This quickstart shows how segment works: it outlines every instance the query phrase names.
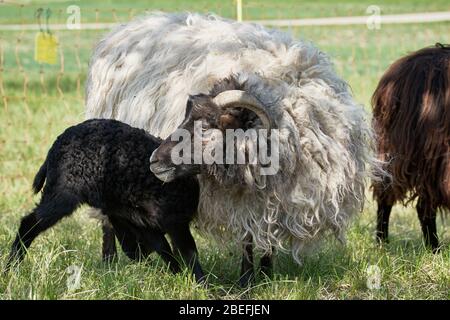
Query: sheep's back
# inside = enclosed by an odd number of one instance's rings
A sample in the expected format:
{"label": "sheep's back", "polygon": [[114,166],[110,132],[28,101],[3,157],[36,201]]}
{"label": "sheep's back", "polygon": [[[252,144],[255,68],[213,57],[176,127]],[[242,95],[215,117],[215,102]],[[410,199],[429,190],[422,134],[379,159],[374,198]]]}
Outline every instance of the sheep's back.
{"label": "sheep's back", "polygon": [[111,120],[97,120],[93,119],[71,127],[64,131],[56,140],[49,152],[47,170],[48,188],[66,189],[76,193],[84,201],[95,206],[101,206],[106,201],[112,202],[117,201],[125,203],[134,198],[142,195],[144,190],[154,185],[160,185],[149,169],[148,157],[159,145],[159,141],[147,134],[143,130],[133,128],[126,124]]}
{"label": "sheep's back", "polygon": [[199,186],[195,177],[182,178],[170,183],[163,184],[149,169],[149,159],[152,153],[160,144],[160,140],[150,135],[144,131],[114,120],[94,119],[69,128],[58,138],[49,152],[48,163],[48,175],[49,183],[46,192],[63,191],[74,193],[79,197],[80,201],[102,210],[106,214],[120,215],[136,224],[144,224],[160,228],[164,230],[177,223],[186,223],[192,219],[196,211],[199,195]]}
{"label": "sheep's back", "polygon": [[450,97],[449,93],[450,73],[450,49],[425,48],[399,59],[393,63],[382,77],[374,93],[372,100],[374,115],[374,125],[377,135],[377,147],[381,158],[387,162],[387,169],[392,176],[391,183],[387,186],[375,185],[375,197],[382,197],[384,193],[383,188],[388,187],[390,201],[410,201],[418,197],[425,199],[431,202],[434,207],[445,206],[450,209]]}

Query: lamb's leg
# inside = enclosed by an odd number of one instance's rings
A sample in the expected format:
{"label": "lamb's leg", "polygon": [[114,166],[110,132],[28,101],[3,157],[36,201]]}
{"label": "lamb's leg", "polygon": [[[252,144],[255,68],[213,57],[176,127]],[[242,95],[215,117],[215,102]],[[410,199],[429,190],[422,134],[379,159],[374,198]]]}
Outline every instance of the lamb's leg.
{"label": "lamb's leg", "polygon": [[[124,219],[111,215],[113,216],[108,216],[109,220],[113,227],[115,235],[117,236],[118,241],[127,257],[132,260],[140,260],[149,254],[152,251],[147,250],[141,241],[137,237],[139,231],[134,228]],[[110,211],[107,212],[110,213]]]}
{"label": "lamb's leg", "polygon": [[269,277],[272,277],[273,273],[273,253],[275,249],[273,248],[272,247],[272,252],[264,254],[260,261],[260,272]]}
{"label": "lamb's leg", "polygon": [[114,228],[107,218],[105,218],[102,222],[103,239],[102,256],[103,261],[108,262],[112,261],[117,255],[117,253]]}
{"label": "lamb's leg", "polygon": [[137,227],[127,220],[120,217],[115,212],[113,215],[112,210],[108,210],[108,214],[109,219],[113,226],[116,235],[123,250],[128,257],[133,260],[139,260],[146,257],[155,250],[169,266],[172,272],[176,273],[180,270],[178,262],[173,256],[171,248],[165,237],[160,231],[142,227]]}
{"label": "lamb's leg", "polygon": [[436,209],[431,206],[429,202],[425,199],[419,199],[416,207],[421,226],[425,242],[426,245],[430,247],[434,253],[438,252],[439,248],[439,243],[437,234],[436,219]]}
{"label": "lamb's leg", "polygon": [[241,271],[240,276],[239,283],[242,287],[246,287],[252,282],[254,278],[254,274],[253,251],[253,240],[251,235],[247,235],[244,240],[243,248],[244,252],[242,258]]}
{"label": "lamb's leg", "polygon": [[165,237],[161,232],[157,231],[148,231],[145,236],[146,240],[146,246],[151,249],[157,252],[161,257],[169,266],[170,270],[174,273],[178,273],[180,271],[180,267],[178,261],[174,258],[172,250],[169,243]]}
{"label": "lamb's leg", "polygon": [[45,202],[41,202],[33,211],[22,219],[16,238],[12,246],[6,269],[9,269],[14,262],[18,263],[23,260],[27,249],[38,235],[54,225],[64,217],[70,215],[77,207],[79,203],[74,197],[58,195]]}
{"label": "lamb's leg", "polygon": [[175,253],[179,253],[184,261],[191,268],[197,282],[203,282],[205,279],[203,271],[199,262],[197,249],[195,241],[190,231],[189,225],[181,225],[171,229],[168,233],[172,241]]}

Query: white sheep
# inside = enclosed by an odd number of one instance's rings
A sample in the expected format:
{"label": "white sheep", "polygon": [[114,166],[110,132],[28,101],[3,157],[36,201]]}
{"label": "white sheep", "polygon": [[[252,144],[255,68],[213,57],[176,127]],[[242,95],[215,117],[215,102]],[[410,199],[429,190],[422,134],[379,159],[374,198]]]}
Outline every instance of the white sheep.
{"label": "white sheep", "polygon": [[86,91],[86,114],[88,118],[114,118],[134,126],[144,128],[154,135],[167,138],[183,121],[188,94],[208,93],[224,79],[233,77],[241,88],[262,102],[267,112],[281,132],[280,169],[276,175],[267,177],[265,188],[255,188],[257,176],[247,180],[246,189],[239,185],[225,186],[213,176],[201,176],[201,195],[197,225],[220,240],[233,238],[239,240],[253,238],[256,248],[268,254],[275,248],[291,251],[294,258],[300,263],[302,254],[330,231],[341,237],[351,217],[363,208],[365,182],[370,166],[375,163],[372,150],[372,133],[362,106],[355,103],[346,82],[337,76],[327,55],[308,42],[293,40],[288,34],[253,24],[236,22],[211,15],[154,13],[118,27],[101,40],[96,47],[91,60]]}

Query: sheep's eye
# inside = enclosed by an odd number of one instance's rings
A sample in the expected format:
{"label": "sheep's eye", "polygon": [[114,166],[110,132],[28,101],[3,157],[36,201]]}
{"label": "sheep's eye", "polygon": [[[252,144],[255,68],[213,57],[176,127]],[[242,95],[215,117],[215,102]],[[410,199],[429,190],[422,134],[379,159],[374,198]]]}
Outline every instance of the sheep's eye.
{"label": "sheep's eye", "polygon": [[250,120],[246,122],[245,125],[246,128],[252,128],[254,125],[254,121],[252,120]]}

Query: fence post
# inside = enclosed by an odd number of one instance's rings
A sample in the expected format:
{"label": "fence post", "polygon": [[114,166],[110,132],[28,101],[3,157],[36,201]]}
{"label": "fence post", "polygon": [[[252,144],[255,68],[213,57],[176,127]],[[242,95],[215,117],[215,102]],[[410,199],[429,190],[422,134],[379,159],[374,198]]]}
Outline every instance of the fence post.
{"label": "fence post", "polygon": [[236,7],[237,21],[241,22],[242,20],[242,0],[236,0]]}

